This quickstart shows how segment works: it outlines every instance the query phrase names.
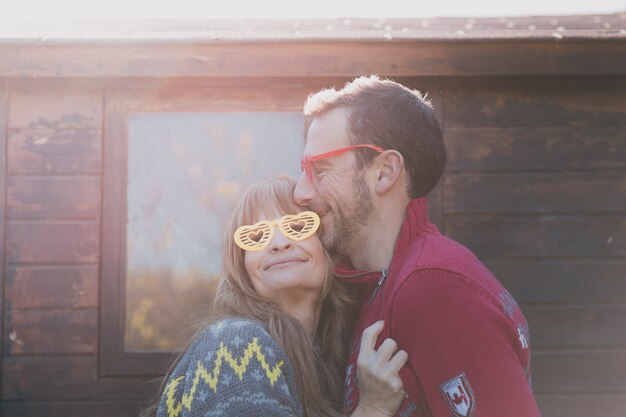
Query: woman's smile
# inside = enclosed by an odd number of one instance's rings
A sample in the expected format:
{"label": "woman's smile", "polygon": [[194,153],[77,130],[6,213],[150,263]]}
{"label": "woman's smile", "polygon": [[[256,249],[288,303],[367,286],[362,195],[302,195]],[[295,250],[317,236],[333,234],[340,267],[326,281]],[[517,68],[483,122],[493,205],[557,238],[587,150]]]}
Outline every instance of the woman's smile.
{"label": "woman's smile", "polygon": [[268,262],[263,269],[268,270],[274,269],[291,266],[295,263],[302,263],[308,261],[301,257],[289,256],[291,257],[284,257],[275,259]]}

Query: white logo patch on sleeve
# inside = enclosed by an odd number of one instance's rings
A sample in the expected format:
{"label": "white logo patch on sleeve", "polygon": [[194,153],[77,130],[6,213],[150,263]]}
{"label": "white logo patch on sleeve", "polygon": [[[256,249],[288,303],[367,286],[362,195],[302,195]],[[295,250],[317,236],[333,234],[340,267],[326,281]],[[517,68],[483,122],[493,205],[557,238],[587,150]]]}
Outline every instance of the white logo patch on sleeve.
{"label": "white logo patch on sleeve", "polygon": [[472,417],[475,404],[475,398],[467,378],[463,372],[461,374],[440,385],[440,389],[446,403],[453,414],[457,417]]}

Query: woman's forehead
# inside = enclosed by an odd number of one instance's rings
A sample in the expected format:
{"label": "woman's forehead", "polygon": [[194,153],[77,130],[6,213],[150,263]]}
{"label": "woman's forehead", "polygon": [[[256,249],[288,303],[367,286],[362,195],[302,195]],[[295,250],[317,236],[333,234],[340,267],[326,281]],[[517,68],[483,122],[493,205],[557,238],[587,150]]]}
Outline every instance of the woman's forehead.
{"label": "woman's forehead", "polygon": [[253,221],[256,222],[263,220],[274,220],[282,217],[286,215],[296,214],[304,210],[304,208],[299,208],[295,203],[287,205],[285,204],[279,204],[279,202],[264,202],[264,203],[252,208],[251,212]]}
{"label": "woman's forehead", "polygon": [[297,214],[295,213],[289,213],[285,211],[278,207],[268,207],[264,208],[260,208],[254,215],[253,220],[255,223],[260,221],[267,220],[267,221],[276,220],[286,215],[291,214]]}

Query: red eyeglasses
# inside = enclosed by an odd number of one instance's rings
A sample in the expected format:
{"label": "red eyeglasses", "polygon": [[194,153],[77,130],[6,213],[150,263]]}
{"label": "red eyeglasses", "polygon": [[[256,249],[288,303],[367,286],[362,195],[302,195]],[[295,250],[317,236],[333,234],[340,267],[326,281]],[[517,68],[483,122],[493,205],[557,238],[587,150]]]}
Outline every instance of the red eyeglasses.
{"label": "red eyeglasses", "polygon": [[358,145],[354,145],[342,148],[328,152],[308,157],[304,155],[301,161],[301,170],[306,173],[309,180],[312,181],[312,172],[311,163],[334,156],[339,155],[354,149],[361,148],[366,148],[371,149],[379,153],[381,153],[386,150],[375,145],[367,144],[360,144]]}

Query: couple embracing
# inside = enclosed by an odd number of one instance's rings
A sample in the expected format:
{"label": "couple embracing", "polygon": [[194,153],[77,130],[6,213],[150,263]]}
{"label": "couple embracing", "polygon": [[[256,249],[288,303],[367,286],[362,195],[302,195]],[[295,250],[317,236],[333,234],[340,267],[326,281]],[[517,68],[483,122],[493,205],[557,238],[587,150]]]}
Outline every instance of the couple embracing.
{"label": "couple embracing", "polygon": [[446,161],[441,129],[429,102],[419,93],[393,81],[372,76],[357,78],[340,90],[326,89],[310,96],[305,105],[305,146],[300,179],[284,177],[253,185],[245,192],[235,209],[223,241],[223,267],[210,322],[198,332],[167,374],[158,403],[145,413],[165,417],[218,416],[338,416],[533,417],[539,415],[530,384],[530,348],[527,322],[514,299],[468,249],[442,235],[429,220],[426,197],[440,179]]}

